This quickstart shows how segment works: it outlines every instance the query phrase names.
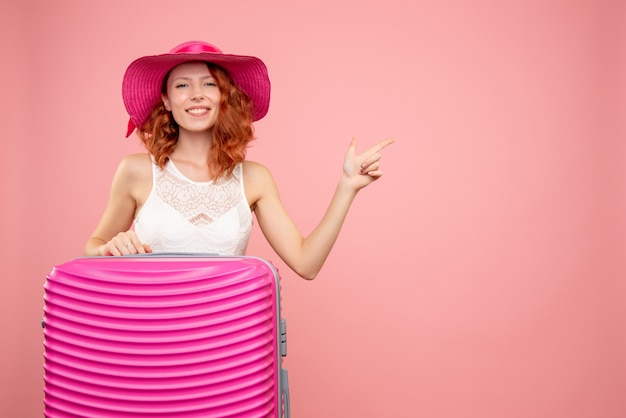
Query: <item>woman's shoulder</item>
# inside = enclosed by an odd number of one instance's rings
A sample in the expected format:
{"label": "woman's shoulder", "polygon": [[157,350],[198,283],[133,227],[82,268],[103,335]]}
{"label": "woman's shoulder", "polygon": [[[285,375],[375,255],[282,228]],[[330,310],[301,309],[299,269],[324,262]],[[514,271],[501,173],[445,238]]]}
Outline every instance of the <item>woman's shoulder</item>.
{"label": "woman's shoulder", "polygon": [[247,160],[242,161],[242,166],[244,170],[252,171],[255,170],[267,170],[267,168],[263,165],[255,161]]}
{"label": "woman's shoulder", "polygon": [[261,164],[253,161],[246,160],[242,163],[244,187],[251,207],[253,207],[260,198],[269,194],[269,192],[275,189],[275,182],[268,168]]}
{"label": "woman's shoulder", "polygon": [[147,176],[151,176],[152,164],[152,160],[149,154],[145,153],[137,153],[135,154],[130,154],[123,157],[119,164],[118,170],[119,174],[128,179],[139,179],[144,178]]}
{"label": "woman's shoulder", "polygon": [[247,180],[261,180],[271,178],[271,174],[269,169],[265,166],[255,161],[245,160],[242,163],[243,178]]}

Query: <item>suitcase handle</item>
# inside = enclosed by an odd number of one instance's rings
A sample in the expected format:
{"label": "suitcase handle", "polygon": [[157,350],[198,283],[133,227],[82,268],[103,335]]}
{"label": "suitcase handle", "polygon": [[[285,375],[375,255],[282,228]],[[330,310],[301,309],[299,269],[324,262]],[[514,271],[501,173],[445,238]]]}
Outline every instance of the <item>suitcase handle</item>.
{"label": "suitcase handle", "polygon": [[201,253],[179,252],[152,252],[154,253],[149,253],[126,255],[121,257],[181,257],[217,257],[220,255],[216,253]]}
{"label": "suitcase handle", "polygon": [[290,418],[290,400],[288,380],[288,373],[286,369],[281,369],[281,394],[283,406],[283,413],[282,418]]}

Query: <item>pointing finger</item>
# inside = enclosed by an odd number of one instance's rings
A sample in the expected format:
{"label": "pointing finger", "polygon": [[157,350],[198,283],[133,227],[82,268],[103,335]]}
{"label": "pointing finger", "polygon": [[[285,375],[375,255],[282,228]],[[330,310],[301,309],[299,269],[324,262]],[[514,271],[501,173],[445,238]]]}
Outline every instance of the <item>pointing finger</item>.
{"label": "pointing finger", "polygon": [[375,153],[379,152],[389,145],[390,145],[396,141],[396,139],[394,138],[388,138],[380,142],[368,150],[368,152]]}

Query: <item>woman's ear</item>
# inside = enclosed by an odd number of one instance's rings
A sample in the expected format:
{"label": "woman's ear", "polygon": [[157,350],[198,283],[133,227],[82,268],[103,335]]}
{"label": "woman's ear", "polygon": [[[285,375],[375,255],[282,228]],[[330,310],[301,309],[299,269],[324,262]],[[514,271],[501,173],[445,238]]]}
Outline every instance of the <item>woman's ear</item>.
{"label": "woman's ear", "polygon": [[169,100],[167,97],[168,96],[164,93],[162,93],[161,98],[162,101],[166,110],[169,111],[171,111]]}

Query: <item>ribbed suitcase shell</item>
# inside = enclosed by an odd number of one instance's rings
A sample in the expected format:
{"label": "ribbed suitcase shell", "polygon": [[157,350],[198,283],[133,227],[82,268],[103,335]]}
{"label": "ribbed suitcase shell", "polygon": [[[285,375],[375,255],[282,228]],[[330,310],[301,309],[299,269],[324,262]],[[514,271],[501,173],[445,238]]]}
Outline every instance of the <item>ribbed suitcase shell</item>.
{"label": "ribbed suitcase shell", "polygon": [[48,274],[44,289],[44,401],[46,417],[145,417],[202,418],[225,417],[285,417],[289,415],[287,373],[282,367],[282,356],[286,355],[285,325],[281,317],[279,277],[273,266],[267,261],[254,257],[158,256],[79,258],[57,266]]}

